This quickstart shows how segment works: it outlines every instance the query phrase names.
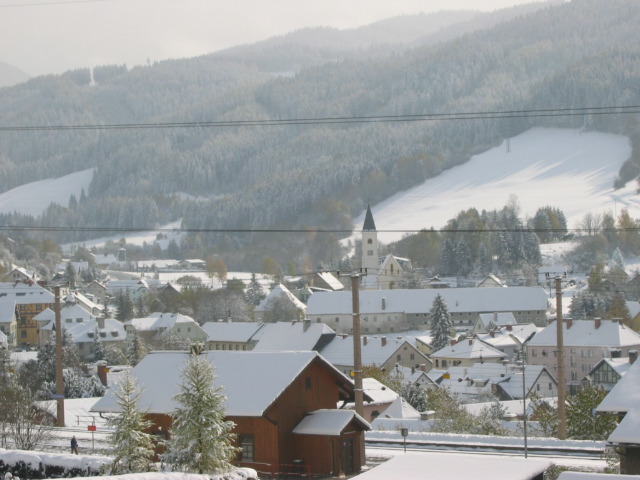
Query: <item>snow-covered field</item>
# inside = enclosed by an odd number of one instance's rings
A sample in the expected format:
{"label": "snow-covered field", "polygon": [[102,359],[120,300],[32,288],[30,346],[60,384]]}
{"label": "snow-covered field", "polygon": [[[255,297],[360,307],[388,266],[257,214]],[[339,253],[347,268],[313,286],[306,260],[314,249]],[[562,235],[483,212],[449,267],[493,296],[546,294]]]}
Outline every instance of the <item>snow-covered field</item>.
{"label": "snow-covered field", "polygon": [[87,194],[95,168],[91,168],[61,177],[43,180],[23,185],[0,194],[0,213],[9,213],[16,212],[35,216],[39,215],[53,202],[66,207],[72,194],[79,200],[83,188]]}
{"label": "snow-covered field", "polygon": [[[560,208],[566,215],[569,227],[575,227],[587,212],[619,211],[626,207],[634,218],[640,216],[640,196],[636,195],[636,182],[631,182],[624,188],[614,192],[612,186],[621,165],[629,158],[631,151],[629,140],[625,137],[597,132],[585,132],[580,130],[535,128],[511,139],[509,152],[505,144],[473,157],[464,164],[450,169],[414,188],[397,194],[372,207],[379,239],[386,243],[402,238],[403,231],[414,231],[429,227],[441,228],[460,211],[473,207],[480,211],[502,208],[513,194],[517,196],[523,217],[532,217],[538,208],[548,205]],[[360,228],[364,220],[364,211],[355,221],[356,228]]]}

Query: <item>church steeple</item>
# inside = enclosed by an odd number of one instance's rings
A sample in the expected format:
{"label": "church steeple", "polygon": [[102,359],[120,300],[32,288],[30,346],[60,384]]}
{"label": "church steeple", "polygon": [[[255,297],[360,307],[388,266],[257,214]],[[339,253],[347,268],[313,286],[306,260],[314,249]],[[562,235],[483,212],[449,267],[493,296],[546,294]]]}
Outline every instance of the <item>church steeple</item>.
{"label": "church steeple", "polygon": [[368,270],[370,272],[377,272],[378,266],[378,243],[376,227],[370,207],[368,205],[365,217],[362,233],[362,246],[361,267]]}
{"label": "church steeple", "polygon": [[369,205],[368,205],[366,213],[363,227],[363,231],[376,231],[376,228],[372,213]]}

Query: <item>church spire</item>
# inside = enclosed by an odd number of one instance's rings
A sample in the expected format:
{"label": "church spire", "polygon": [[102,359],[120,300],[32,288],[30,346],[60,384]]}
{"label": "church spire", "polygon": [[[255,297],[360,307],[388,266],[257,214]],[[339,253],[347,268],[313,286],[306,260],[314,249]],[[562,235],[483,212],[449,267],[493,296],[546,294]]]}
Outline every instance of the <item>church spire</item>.
{"label": "church spire", "polygon": [[366,213],[363,227],[363,231],[376,231],[376,228],[372,213],[369,205],[368,204]]}

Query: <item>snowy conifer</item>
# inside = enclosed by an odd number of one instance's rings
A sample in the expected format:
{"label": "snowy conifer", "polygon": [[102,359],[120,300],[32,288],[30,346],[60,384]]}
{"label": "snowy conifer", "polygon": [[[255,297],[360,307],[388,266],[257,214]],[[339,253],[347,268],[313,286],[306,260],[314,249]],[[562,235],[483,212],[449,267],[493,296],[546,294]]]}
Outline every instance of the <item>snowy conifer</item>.
{"label": "snowy conifer", "polygon": [[147,349],[142,341],[136,333],[134,333],[128,345],[126,355],[129,362],[132,366],[137,365],[147,353]]}
{"label": "snowy conifer", "polygon": [[113,461],[111,465],[111,474],[116,474],[134,472],[144,472],[148,471],[154,452],[154,444],[151,435],[143,431],[151,426],[151,422],[145,419],[145,412],[138,410],[138,404],[141,393],[134,378],[126,372],[115,394],[120,410],[119,414],[108,419],[109,426],[115,429],[109,440],[112,447]]}
{"label": "snowy conifer", "polygon": [[258,281],[255,273],[252,273],[250,281],[246,289],[246,293],[245,294],[247,302],[248,303],[253,306],[259,305],[262,299],[265,298],[265,295],[262,287]]}
{"label": "snowy conifer", "polygon": [[100,338],[100,331],[96,328],[94,333],[94,337],[93,342],[90,348],[91,357],[95,361],[104,360],[106,355],[104,347]]}
{"label": "snowy conifer", "polygon": [[452,328],[452,324],[446,304],[442,296],[439,293],[434,300],[430,314],[431,318],[431,323],[432,347],[435,352],[449,345],[450,341],[450,333]]}
{"label": "snowy conifer", "polygon": [[201,473],[219,473],[232,469],[231,462],[238,450],[234,445],[235,435],[231,433],[234,426],[233,422],[225,420],[224,402],[226,398],[220,387],[214,387],[213,382],[215,377],[212,365],[202,356],[193,355],[189,360],[181,375],[182,381],[178,393],[174,398],[179,405],[173,414],[173,423],[170,433],[171,437],[167,444],[167,451],[162,459],[181,471]]}

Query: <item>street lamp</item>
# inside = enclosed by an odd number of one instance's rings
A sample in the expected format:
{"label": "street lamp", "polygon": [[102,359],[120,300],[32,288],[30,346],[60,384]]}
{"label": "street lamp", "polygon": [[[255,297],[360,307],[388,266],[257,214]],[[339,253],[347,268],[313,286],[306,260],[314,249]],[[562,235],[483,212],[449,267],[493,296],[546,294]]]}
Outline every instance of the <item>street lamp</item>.
{"label": "street lamp", "polygon": [[522,370],[522,386],[523,418],[524,447],[524,457],[528,458],[527,417],[527,413],[526,400],[527,396],[526,387],[525,371],[526,363],[526,357],[525,346],[530,339],[534,336],[536,332],[532,332],[522,343],[520,348],[517,350],[516,365],[519,364]]}

